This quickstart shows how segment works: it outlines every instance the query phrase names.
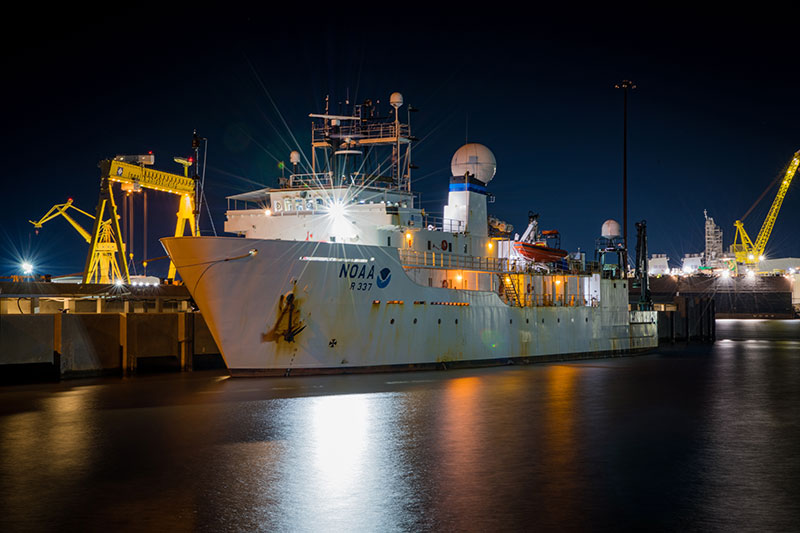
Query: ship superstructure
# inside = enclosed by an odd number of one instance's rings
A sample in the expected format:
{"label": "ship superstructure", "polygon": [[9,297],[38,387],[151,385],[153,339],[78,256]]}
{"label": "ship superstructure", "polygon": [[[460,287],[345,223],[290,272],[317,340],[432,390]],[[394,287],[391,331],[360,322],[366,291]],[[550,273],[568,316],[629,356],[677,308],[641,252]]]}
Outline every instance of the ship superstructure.
{"label": "ship superstructure", "polygon": [[425,212],[411,188],[411,156],[413,140],[408,122],[400,119],[403,97],[395,92],[390,99],[392,113],[383,116],[369,100],[355,107],[348,115],[312,114],[312,151],[307,160],[298,151],[290,155],[291,173],[279,185],[229,197],[225,230],[238,237],[167,238],[163,242],[203,314],[232,374],[273,374],[413,368],[455,364],[503,363],[510,360],[629,353],[656,346],[655,312],[628,309],[628,291],[623,269],[606,269],[570,259],[560,248],[552,257],[536,249],[534,254],[521,254],[515,240],[489,228],[487,208],[488,186],[497,171],[494,155],[483,145],[472,143],[461,147],[452,158],[448,198],[441,217]]}

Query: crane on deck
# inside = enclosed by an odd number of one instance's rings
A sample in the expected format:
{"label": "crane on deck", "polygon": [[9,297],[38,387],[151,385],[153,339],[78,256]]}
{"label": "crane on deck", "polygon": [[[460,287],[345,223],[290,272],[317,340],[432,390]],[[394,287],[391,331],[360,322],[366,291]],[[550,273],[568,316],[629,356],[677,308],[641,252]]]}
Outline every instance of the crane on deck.
{"label": "crane on deck", "polygon": [[[90,255],[87,270],[84,274],[84,282],[101,283],[111,283],[122,278],[120,263],[124,263],[124,242],[121,247],[122,251],[118,257],[117,253],[120,248],[114,238],[110,220],[106,220],[100,226],[98,238],[94,251]],[[67,212],[72,209],[95,220],[93,215],[73,205],[73,199],[69,198],[66,203],[54,205],[42,218],[37,221],[28,220],[38,230],[42,228],[43,224],[60,216],[67,220],[86,241],[91,244],[93,236],[87,231],[73,218]]]}
{"label": "crane on deck", "polygon": [[751,240],[745,229],[741,220],[734,221],[736,231],[734,242],[731,246],[731,250],[735,255],[737,262],[749,265],[754,265],[764,258],[764,252],[785,196],[800,163],[800,151],[796,151],[788,166],[775,198],[755,241]]}

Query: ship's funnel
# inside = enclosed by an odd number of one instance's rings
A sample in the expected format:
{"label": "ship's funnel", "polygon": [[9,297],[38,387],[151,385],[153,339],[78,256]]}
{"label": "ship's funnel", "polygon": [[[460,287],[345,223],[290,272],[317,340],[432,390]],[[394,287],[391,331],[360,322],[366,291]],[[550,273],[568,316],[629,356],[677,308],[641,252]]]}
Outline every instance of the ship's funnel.
{"label": "ship's funnel", "polygon": [[488,237],[486,198],[487,194],[486,185],[493,179],[496,169],[496,161],[494,155],[486,146],[475,143],[471,143],[458,148],[451,161],[451,167],[452,175],[449,188],[448,203],[444,208],[444,214],[446,231],[461,232],[468,232],[474,236],[481,237]]}

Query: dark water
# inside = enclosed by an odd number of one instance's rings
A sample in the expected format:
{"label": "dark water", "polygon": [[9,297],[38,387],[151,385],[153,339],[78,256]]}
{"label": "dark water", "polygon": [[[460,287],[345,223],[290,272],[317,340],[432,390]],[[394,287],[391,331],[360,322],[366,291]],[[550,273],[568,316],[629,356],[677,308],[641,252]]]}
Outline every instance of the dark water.
{"label": "dark water", "polygon": [[719,321],[717,344],[667,347],[643,357],[459,371],[302,378],[230,379],[208,372],[0,388],[0,530],[319,531],[494,531],[601,529],[790,531],[800,528],[800,321]]}

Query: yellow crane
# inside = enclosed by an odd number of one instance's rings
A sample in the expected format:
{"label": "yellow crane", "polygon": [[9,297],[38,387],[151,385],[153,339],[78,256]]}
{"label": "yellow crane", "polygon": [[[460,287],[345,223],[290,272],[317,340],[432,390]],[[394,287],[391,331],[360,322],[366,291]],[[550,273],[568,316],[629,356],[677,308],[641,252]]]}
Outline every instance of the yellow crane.
{"label": "yellow crane", "polygon": [[[177,214],[177,221],[174,236],[183,236],[188,222],[191,236],[198,236],[195,218],[195,180],[188,177],[188,167],[192,161],[175,159],[184,166],[184,176],[148,168],[144,165],[152,165],[155,158],[151,155],[121,156],[101,161],[97,164],[101,170],[101,180],[100,195],[95,216],[95,223],[90,239],[90,249],[84,272],[84,283],[88,282],[88,275],[93,257],[101,245],[103,226],[108,224],[121,258],[124,254],[115,202],[113,196],[112,183],[120,183],[123,190],[136,192],[144,188],[166,192],[180,196],[180,202]],[[130,282],[127,262],[122,260],[122,278],[126,283]],[[174,279],[176,270],[174,264],[170,261],[168,279]],[[110,218],[105,221],[106,207]]]}
{"label": "yellow crane", "polygon": [[731,251],[735,254],[737,262],[749,265],[754,265],[764,258],[764,252],[785,196],[800,163],[800,150],[794,154],[788,166],[775,198],[764,222],[755,241],[752,241],[745,230],[741,220],[734,221],[736,232],[733,245],[731,245]]}
{"label": "yellow crane", "polygon": [[[104,221],[100,227],[97,243],[89,258],[88,269],[84,275],[84,282],[101,283],[111,283],[122,279],[119,259],[123,258],[122,262],[124,263],[124,244],[122,248],[123,252],[117,257],[118,245],[114,239],[110,221]],[[73,218],[67,213],[70,208],[95,220],[94,216],[73,205],[73,201],[70,197],[66,203],[54,205],[42,218],[37,221],[28,220],[37,230],[42,228],[43,224],[60,216],[66,219],[88,243],[92,243],[92,235],[87,231]]]}

